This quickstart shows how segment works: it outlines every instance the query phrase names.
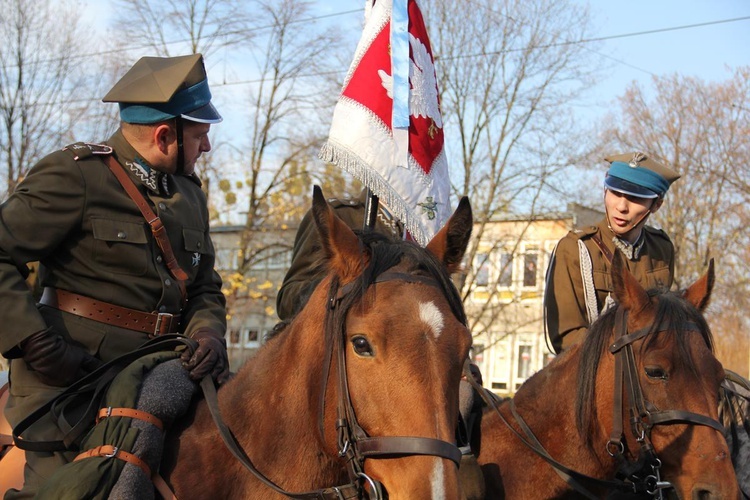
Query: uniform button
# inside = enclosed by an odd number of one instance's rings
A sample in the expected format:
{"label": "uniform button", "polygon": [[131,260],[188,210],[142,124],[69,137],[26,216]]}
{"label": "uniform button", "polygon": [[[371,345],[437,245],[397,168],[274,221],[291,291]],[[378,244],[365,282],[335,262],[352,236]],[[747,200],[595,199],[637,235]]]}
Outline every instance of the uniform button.
{"label": "uniform button", "polygon": [[159,209],[161,210],[165,210],[166,208],[166,207],[165,203],[161,202],[158,205]]}
{"label": "uniform button", "polygon": [[119,231],[117,234],[117,238],[122,239],[126,239],[127,237],[127,233],[123,231]]}
{"label": "uniform button", "polygon": [[197,242],[197,248],[201,248],[202,244],[201,242]]}
{"label": "uniform button", "polygon": [[162,313],[166,312],[166,308],[167,309],[165,305],[161,305],[159,308],[159,312]]}
{"label": "uniform button", "polygon": [[157,263],[161,263],[163,259],[161,255],[158,255],[156,258]]}
{"label": "uniform button", "polygon": [[170,286],[171,285],[171,281],[168,277],[164,282],[166,286]]}

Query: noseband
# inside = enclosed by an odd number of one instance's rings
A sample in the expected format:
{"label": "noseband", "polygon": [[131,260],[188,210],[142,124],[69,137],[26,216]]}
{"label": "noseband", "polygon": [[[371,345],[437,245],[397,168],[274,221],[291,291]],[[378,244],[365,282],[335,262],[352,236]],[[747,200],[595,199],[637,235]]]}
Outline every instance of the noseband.
{"label": "noseband", "polygon": [[[364,473],[364,461],[368,458],[381,458],[420,455],[434,456],[450,460],[459,466],[461,458],[461,452],[455,444],[440,439],[409,436],[380,436],[372,437],[360,426],[351,400],[346,370],[345,317],[348,311],[340,307],[342,300],[357,287],[362,285],[358,279],[339,288],[334,280],[331,286],[326,317],[326,358],[324,366],[324,382],[321,397],[320,432],[323,437],[323,423],[326,387],[333,352],[336,351],[338,383],[337,414],[336,426],[339,456],[346,459],[350,481],[354,484],[361,484],[363,480],[370,484],[372,498],[382,498],[381,485]],[[441,289],[434,278],[397,272],[383,272],[371,284],[383,283],[389,281],[424,284]]]}
{"label": "noseband", "polygon": [[[661,462],[658,458],[650,439],[651,430],[654,426],[681,423],[707,426],[715,429],[723,434],[725,428],[717,421],[707,416],[683,410],[659,410],[651,403],[645,399],[640,383],[632,344],[649,334],[668,330],[668,324],[651,325],[631,333],[627,331],[627,311],[621,308],[616,311],[615,322],[614,341],[609,350],[615,357],[613,420],[613,428],[606,446],[608,453],[619,463],[618,475],[622,479],[633,483],[634,491],[641,490],[660,498],[662,489],[671,487],[670,483],[661,480],[660,475]],[[632,435],[640,445],[639,458],[635,461],[629,461],[625,455],[625,444],[623,440],[623,402],[625,394],[629,401],[630,424]],[[688,322],[683,330],[697,332],[701,331],[696,323]]]}

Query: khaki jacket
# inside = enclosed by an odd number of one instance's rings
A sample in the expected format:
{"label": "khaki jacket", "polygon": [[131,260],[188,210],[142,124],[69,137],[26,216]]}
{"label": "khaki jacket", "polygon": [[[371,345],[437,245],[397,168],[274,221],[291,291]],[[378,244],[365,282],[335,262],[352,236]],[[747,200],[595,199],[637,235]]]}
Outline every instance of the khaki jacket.
{"label": "khaki jacket", "polygon": [[[39,276],[42,286],[58,288],[121,306],[146,312],[180,313],[181,298],[179,288],[169,272],[149,227],[139,210],[101,158],[86,145],[79,143],[49,155],[36,164],[8,200],[0,206],[0,318],[0,352],[15,358],[15,346],[30,335],[51,326],[59,333],[84,346],[89,352],[106,361],[135,348],[147,339],[148,335],[89,320],[36,304],[24,280],[27,262],[40,261]],[[181,332],[189,334],[202,326],[223,333],[226,329],[225,299],[221,291],[221,279],[214,269],[214,250],[209,234],[207,202],[197,177],[170,175],[130,167],[145,163],[118,130],[107,142],[114,150],[114,157],[124,167],[163,222],[179,265],[188,273],[187,287],[188,301],[182,312]],[[58,390],[42,385],[20,359],[11,362],[11,397],[9,418],[19,415]]]}
{"label": "khaki jacket", "polygon": [[[581,340],[590,324],[585,297],[580,257],[579,242],[583,242],[591,260],[596,302],[596,311],[600,313],[613,289],[610,273],[610,263],[594,240],[596,234],[613,255],[615,251],[614,236],[604,219],[597,225],[569,232],[557,245],[548,270],[544,302],[547,333],[557,353]],[[664,231],[644,225],[643,245],[637,258],[631,259],[625,258],[627,268],[645,289],[672,287],[674,271],[674,246]]]}
{"label": "khaki jacket", "polygon": [[[287,272],[277,296],[277,314],[282,321],[290,321],[305,304],[317,284],[326,276],[325,257],[320,243],[319,235],[310,210],[301,221],[296,235],[293,250],[291,266]],[[329,200],[337,215],[352,229],[361,230],[363,225],[365,208],[365,190],[359,198],[345,200],[333,199]],[[401,239],[403,232],[403,227],[388,214],[380,208],[376,222],[375,231],[393,238]]]}

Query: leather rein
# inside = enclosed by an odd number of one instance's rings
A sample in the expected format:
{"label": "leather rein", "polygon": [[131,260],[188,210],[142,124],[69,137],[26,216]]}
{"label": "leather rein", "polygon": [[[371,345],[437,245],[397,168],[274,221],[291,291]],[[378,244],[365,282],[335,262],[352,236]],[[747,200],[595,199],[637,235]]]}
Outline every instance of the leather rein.
{"label": "leather rein", "polygon": [[[685,424],[704,425],[723,433],[725,428],[716,420],[707,416],[683,410],[659,410],[644,397],[638,376],[638,371],[632,344],[649,334],[668,330],[667,325],[649,326],[631,333],[627,332],[627,312],[621,308],[616,311],[614,341],[608,349],[615,357],[614,381],[613,428],[606,445],[606,451],[619,464],[614,480],[604,480],[585,475],[567,467],[554,459],[541,444],[518,412],[512,400],[510,406],[513,417],[524,433],[517,431],[501,412],[496,400],[486,393],[490,392],[479,385],[470,377],[466,377],[482,396],[485,402],[494,409],[504,423],[526,446],[551,465],[562,479],[577,492],[590,499],[600,498],[585,487],[583,483],[599,488],[648,495],[654,498],[663,498],[663,490],[672,487],[671,483],[662,480],[660,474],[661,463],[650,440],[651,431],[655,425]],[[623,408],[624,397],[628,399],[631,433],[640,447],[638,459],[630,461],[626,455],[626,444],[624,439]],[[697,324],[689,322],[684,330],[701,332]]]}
{"label": "leather rein", "polygon": [[[216,390],[210,377],[204,378],[201,383],[209,410],[224,442],[234,456],[263,483],[278,493],[291,498],[306,499],[338,499],[363,498],[365,481],[370,485],[370,498],[383,499],[382,485],[364,473],[364,461],[368,458],[376,458],[417,455],[430,455],[448,459],[459,465],[462,454],[456,444],[438,439],[421,437],[389,436],[370,437],[358,423],[349,392],[346,371],[346,344],[342,318],[338,316],[348,314],[340,306],[343,299],[361,283],[357,280],[339,288],[335,279],[329,291],[326,315],[326,355],[323,368],[323,384],[320,396],[320,431],[323,438],[323,420],[326,389],[334,352],[336,356],[338,380],[337,417],[336,422],[338,455],[346,460],[350,483],[306,492],[289,492],[278,486],[255,467],[229,428],[223,421],[219,411]],[[394,280],[438,286],[436,281],[431,278],[394,272],[385,272],[376,278],[373,284]]]}

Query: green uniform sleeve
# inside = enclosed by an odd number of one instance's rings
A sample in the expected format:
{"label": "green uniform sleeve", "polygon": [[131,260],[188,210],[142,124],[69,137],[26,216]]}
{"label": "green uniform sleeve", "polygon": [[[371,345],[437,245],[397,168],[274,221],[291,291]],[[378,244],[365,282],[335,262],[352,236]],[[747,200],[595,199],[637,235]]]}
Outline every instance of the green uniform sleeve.
{"label": "green uniform sleeve", "polygon": [[290,321],[306,302],[316,285],[325,277],[327,271],[317,228],[312,218],[312,214],[309,210],[302,220],[295,239],[291,265],[285,276],[283,283],[278,293],[276,305],[279,318],[284,321]]}
{"label": "green uniform sleeve", "polygon": [[74,160],[65,153],[57,152],[46,157],[33,167],[25,179],[7,201],[0,206],[0,304],[0,324],[5,325],[0,334],[0,352],[7,353],[25,338],[47,326],[36,308],[34,299],[24,279],[23,271],[28,262],[41,260],[48,255],[79,225],[85,200],[85,189],[84,180]]}

